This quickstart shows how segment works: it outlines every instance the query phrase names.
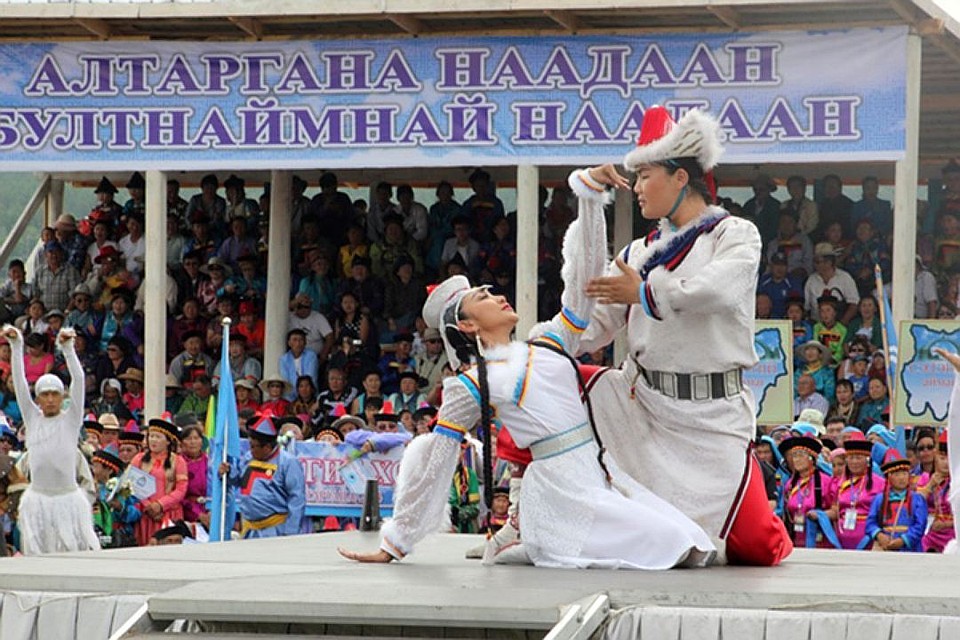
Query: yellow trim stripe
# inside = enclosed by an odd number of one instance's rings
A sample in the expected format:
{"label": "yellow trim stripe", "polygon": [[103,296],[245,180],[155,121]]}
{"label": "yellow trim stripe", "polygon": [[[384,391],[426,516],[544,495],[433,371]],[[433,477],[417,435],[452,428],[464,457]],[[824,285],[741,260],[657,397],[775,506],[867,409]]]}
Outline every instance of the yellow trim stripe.
{"label": "yellow trim stripe", "polygon": [[462,434],[466,434],[468,430],[467,428],[452,422],[445,420],[437,420],[437,426],[442,427],[458,432]]}
{"label": "yellow trim stripe", "polygon": [[583,333],[586,329],[576,326],[561,310],[560,317],[565,327],[574,334],[578,334]]}
{"label": "yellow trim stripe", "polygon": [[527,361],[520,393],[517,402],[518,407],[523,405],[526,393],[529,387],[530,376],[532,368],[533,350],[533,346],[528,346],[528,357]]}

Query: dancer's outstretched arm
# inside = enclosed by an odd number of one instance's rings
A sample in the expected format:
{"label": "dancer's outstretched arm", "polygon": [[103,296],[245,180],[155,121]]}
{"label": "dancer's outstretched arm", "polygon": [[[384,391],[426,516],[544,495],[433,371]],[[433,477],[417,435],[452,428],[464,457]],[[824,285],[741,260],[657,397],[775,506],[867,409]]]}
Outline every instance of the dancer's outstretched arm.
{"label": "dancer's outstretched arm", "polygon": [[444,515],[452,478],[460,455],[460,446],[465,434],[480,418],[479,405],[461,380],[451,376],[444,381],[443,400],[434,432],[415,438],[405,450],[396,484],[393,517],[382,526],[380,550],[372,553],[361,553],[340,549],[340,553],[345,557],[362,562],[388,562],[401,559],[413,550],[414,546],[427,535],[438,531]]}
{"label": "dancer's outstretched arm", "polygon": [[76,334],[75,330],[68,328],[62,328],[59,333],[57,339],[60,345],[71,378],[70,391],[70,405],[67,411],[71,425],[76,425],[78,432],[82,428],[83,412],[85,401],[85,390],[84,373],[80,362],[75,350],[75,340]]}
{"label": "dancer's outstretched arm", "polygon": [[24,361],[24,340],[21,331],[10,325],[6,325],[3,329],[3,334],[9,342],[12,348],[11,365],[11,374],[13,378],[15,395],[25,424],[29,424],[28,418],[35,419],[42,416],[42,412],[34,402],[26,379]]}
{"label": "dancer's outstretched arm", "polygon": [[561,311],[549,321],[538,324],[531,329],[529,339],[544,337],[557,341],[568,353],[577,354],[580,339],[588,324],[596,306],[596,300],[585,295],[587,282],[603,274],[607,259],[607,233],[604,206],[612,200],[605,187],[628,188],[627,180],[618,174],[611,164],[600,167],[575,171],[568,177],[568,183],[579,199],[578,217],[569,225],[563,240],[563,265],[561,273],[564,285],[561,301]]}

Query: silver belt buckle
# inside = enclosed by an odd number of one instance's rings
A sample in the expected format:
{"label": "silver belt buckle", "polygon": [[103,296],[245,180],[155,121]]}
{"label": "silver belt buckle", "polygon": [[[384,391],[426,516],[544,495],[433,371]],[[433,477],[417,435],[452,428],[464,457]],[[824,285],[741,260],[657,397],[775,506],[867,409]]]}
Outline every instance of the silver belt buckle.
{"label": "silver belt buckle", "polygon": [[727,398],[736,396],[741,390],[740,370],[738,369],[728,370],[724,375],[725,386],[725,390]]}
{"label": "silver belt buckle", "polygon": [[709,400],[711,397],[711,379],[709,374],[691,374],[691,396],[693,400],[698,401]]}
{"label": "silver belt buckle", "polygon": [[677,398],[677,381],[676,374],[669,372],[660,372],[660,390],[663,395],[672,398]]}

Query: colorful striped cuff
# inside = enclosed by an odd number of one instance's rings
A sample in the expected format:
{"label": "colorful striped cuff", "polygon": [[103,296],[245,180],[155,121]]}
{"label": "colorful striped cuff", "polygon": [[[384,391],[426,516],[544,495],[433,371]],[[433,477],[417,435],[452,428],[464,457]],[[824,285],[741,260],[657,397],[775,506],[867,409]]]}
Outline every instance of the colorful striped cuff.
{"label": "colorful striped cuff", "polygon": [[583,332],[588,327],[589,322],[578,317],[573,311],[566,307],[560,309],[560,316],[563,323],[571,332],[579,334]]}
{"label": "colorful striped cuff", "polygon": [[652,290],[647,281],[643,281],[639,287],[638,294],[640,301],[642,307],[647,316],[657,320],[662,320],[653,295]]}
{"label": "colorful striped cuff", "polygon": [[467,431],[465,427],[449,421],[439,419],[432,433],[435,433],[450,438],[458,442],[464,441],[463,440]]}

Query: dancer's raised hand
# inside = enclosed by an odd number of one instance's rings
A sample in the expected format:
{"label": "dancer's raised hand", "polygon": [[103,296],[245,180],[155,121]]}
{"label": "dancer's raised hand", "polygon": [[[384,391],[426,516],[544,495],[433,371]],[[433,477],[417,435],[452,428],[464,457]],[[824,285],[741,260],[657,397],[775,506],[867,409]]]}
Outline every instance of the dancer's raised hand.
{"label": "dancer's raised hand", "polygon": [[2,330],[2,334],[7,340],[12,342],[22,340],[22,334],[17,328],[12,325],[7,324],[3,326]]}
{"label": "dancer's raised hand", "polygon": [[57,337],[58,341],[61,345],[65,345],[69,342],[73,340],[77,335],[75,329],[67,327],[63,327],[59,332]]}
{"label": "dancer's raised hand", "polygon": [[931,350],[933,353],[946,360],[952,365],[957,372],[960,372],[960,355],[957,354],[938,347]]}
{"label": "dancer's raised hand", "polygon": [[629,181],[619,173],[613,164],[607,164],[599,166],[593,167],[587,170],[590,178],[599,183],[619,189],[630,189]]}

